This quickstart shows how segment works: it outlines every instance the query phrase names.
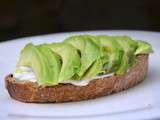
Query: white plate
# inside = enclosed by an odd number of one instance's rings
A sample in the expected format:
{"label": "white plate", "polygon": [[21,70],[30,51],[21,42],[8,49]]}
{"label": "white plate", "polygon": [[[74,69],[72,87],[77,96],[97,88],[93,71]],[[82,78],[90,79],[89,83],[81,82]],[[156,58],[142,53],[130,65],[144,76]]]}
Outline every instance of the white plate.
{"label": "white plate", "polygon": [[[97,120],[101,119],[102,120],[107,118],[110,119],[141,119],[160,118],[160,75],[160,32],[131,31],[117,31],[94,31],[78,32],[66,33],[52,34],[40,36],[22,38],[6,42],[0,43],[0,103],[0,116],[4,118],[13,119],[38,119],[43,118],[48,119],[46,118],[65,119],[87,119],[91,118]],[[150,61],[149,72],[148,76],[146,80],[140,84],[132,88],[119,93],[91,100],[79,102],[52,104],[38,104],[24,103],[16,101],[10,98],[5,88],[4,83],[4,76],[14,71],[17,61],[20,50],[26,43],[31,42],[37,44],[47,42],[55,42],[64,40],[67,37],[74,34],[92,34],[96,35],[100,34],[115,35],[128,35],[135,39],[143,40],[147,41],[152,44],[155,52],[150,57]]]}

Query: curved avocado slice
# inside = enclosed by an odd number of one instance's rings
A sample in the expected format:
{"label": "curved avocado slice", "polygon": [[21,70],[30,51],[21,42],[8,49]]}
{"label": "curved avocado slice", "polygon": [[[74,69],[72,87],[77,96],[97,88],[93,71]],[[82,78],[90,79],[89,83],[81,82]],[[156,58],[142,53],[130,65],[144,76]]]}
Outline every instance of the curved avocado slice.
{"label": "curved avocado slice", "polygon": [[[51,85],[55,85],[59,83],[55,80],[57,79],[53,79],[54,77],[53,78],[52,68],[51,70],[49,63],[48,65],[48,60],[45,55],[41,53],[41,52],[37,47],[30,43],[28,44],[27,44],[21,52],[20,58],[18,63],[17,66],[17,67],[20,66],[28,66],[32,68],[35,74],[38,81],[38,84],[41,85],[46,85],[44,86]],[[52,55],[51,56],[52,58]]]}
{"label": "curved avocado slice", "polygon": [[134,54],[136,55],[139,54],[148,54],[153,52],[152,46],[148,43],[144,41],[138,40],[137,43],[138,43],[138,47],[135,52]]}
{"label": "curved avocado slice", "polygon": [[50,75],[50,79],[46,80],[48,81],[48,85],[54,85],[58,84],[58,82],[61,66],[60,59],[58,55],[56,54],[48,47],[47,46],[46,44],[41,44],[43,45],[36,46],[41,53],[43,54],[46,59],[48,67],[50,69],[48,74]]}
{"label": "curved avocado slice", "polygon": [[131,57],[134,53],[137,48],[137,42],[131,39],[130,37],[126,36],[109,36],[111,37],[117,41],[123,49],[128,56],[129,57]]}
{"label": "curved avocado slice", "polygon": [[130,66],[134,64],[136,60],[136,55],[135,57],[134,53],[137,48],[137,42],[131,39],[130,37],[126,36],[110,36],[117,41],[123,49],[125,52],[125,53],[128,57],[128,62],[129,66]]}
{"label": "curved avocado slice", "polygon": [[99,40],[99,38],[98,40],[96,36],[88,35],[84,35],[82,36],[89,39],[87,40],[90,40],[96,44],[100,52],[100,56],[102,57],[106,56],[106,52],[104,52],[103,46],[101,44]]}
{"label": "curved avocado slice", "polygon": [[129,68],[129,64],[127,63],[129,63],[129,59],[127,55],[124,53],[121,60],[121,63],[117,71],[116,70],[116,74],[122,75],[123,73],[124,75],[124,71],[125,73],[128,69]]}
{"label": "curved avocado slice", "polygon": [[61,57],[62,62],[62,66],[59,77],[59,82],[61,82],[67,80],[72,79],[73,76],[76,75],[77,72],[80,67],[80,57],[77,50],[72,46],[68,44],[64,43],[54,43],[52,44],[48,44],[48,47]]}
{"label": "curved avocado slice", "polygon": [[81,67],[78,73],[79,77],[82,77],[85,73],[96,60],[101,57],[101,53],[99,47],[87,36],[79,35],[81,36],[73,36],[65,40],[65,42],[70,44],[74,46],[77,50],[78,49],[81,55]]}
{"label": "curved avocado slice", "polygon": [[121,65],[122,57],[124,53],[124,52],[123,50],[117,42],[109,36],[97,36],[97,37],[104,48],[104,51],[106,51],[108,60],[108,63],[106,64],[107,66],[106,65],[107,69],[108,67],[107,72],[111,73],[109,72],[116,72],[114,71],[118,70],[119,66]]}
{"label": "curved avocado slice", "polygon": [[95,61],[86,72],[82,78],[82,80],[88,80],[93,79],[94,75],[95,76],[103,70],[103,63],[101,59],[99,59]]}

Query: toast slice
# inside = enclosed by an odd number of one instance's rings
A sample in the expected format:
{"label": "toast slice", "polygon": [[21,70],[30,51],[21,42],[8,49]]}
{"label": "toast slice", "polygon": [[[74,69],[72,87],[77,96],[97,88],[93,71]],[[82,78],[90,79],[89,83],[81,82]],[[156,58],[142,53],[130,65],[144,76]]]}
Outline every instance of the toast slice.
{"label": "toast slice", "polygon": [[28,81],[22,82],[23,81],[20,82],[14,79],[12,74],[6,76],[5,81],[6,87],[11,97],[17,100],[25,102],[45,103],[56,102],[61,102],[78,101],[90,99],[93,99],[101,96],[108,95],[112,93],[116,93],[125,89],[130,88],[143,81],[145,78],[147,74],[148,68],[148,54],[142,54],[137,56],[137,63],[132,66],[127,72],[122,75],[115,75],[110,77],[98,79],[92,81],[86,86],[77,86],[70,84],[60,84],[56,86],[44,87],[40,86],[36,83]]}

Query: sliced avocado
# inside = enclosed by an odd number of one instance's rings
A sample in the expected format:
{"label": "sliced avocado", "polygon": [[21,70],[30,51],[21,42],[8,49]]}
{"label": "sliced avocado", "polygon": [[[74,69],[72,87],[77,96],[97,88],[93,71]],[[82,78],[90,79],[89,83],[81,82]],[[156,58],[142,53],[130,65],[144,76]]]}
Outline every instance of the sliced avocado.
{"label": "sliced avocado", "polygon": [[137,43],[138,43],[138,47],[135,52],[134,54],[136,55],[139,54],[148,54],[153,52],[152,46],[148,43],[144,41],[138,40]]}
{"label": "sliced avocado", "polygon": [[60,82],[71,79],[77,72],[78,70],[79,72],[80,64],[80,57],[77,50],[73,46],[66,43],[54,43],[52,44],[48,44],[48,47],[52,49],[53,51],[54,52],[60,56],[62,61],[62,66],[59,77],[59,82]]}
{"label": "sliced avocado", "polygon": [[59,56],[52,51],[46,44],[41,44],[43,45],[38,45],[37,47],[39,51],[43,54],[46,59],[47,64],[45,65],[48,65],[49,70],[50,68],[48,75],[49,73],[50,79],[46,80],[48,81],[48,85],[54,85],[58,84],[58,81],[61,68],[61,65]]}
{"label": "sliced avocado", "polygon": [[99,59],[95,61],[86,72],[82,78],[82,80],[88,80],[93,79],[94,75],[95,76],[103,70],[103,63],[101,59]]}
{"label": "sliced avocado", "polygon": [[27,66],[32,68],[35,74],[38,81],[37,81],[39,85],[54,85],[58,83],[56,82],[54,82],[52,78],[53,78],[52,73],[53,72],[49,70],[51,70],[47,60],[45,56],[41,53],[39,49],[32,44],[30,43],[26,45],[21,52],[20,58],[18,62],[17,67],[22,66]]}
{"label": "sliced avocado", "polygon": [[83,36],[88,37],[88,39],[89,39],[95,43],[99,49],[100,51],[100,56],[103,57],[107,55],[106,52],[105,50],[104,52],[104,49],[102,45],[101,44],[100,40],[99,39],[98,40],[96,36],[86,35]]}
{"label": "sliced avocado", "polygon": [[130,37],[126,36],[112,36],[120,45],[123,49],[125,52],[125,53],[129,58],[128,57],[128,62],[129,66],[133,65],[135,63],[136,59],[135,55],[134,54],[135,51],[137,47],[137,42],[131,39]]}
{"label": "sliced avocado", "polygon": [[129,60],[128,56],[124,53],[122,57],[121,63],[117,71],[116,70],[116,74],[122,75],[123,74],[128,70],[129,66],[128,62],[129,64]]}
{"label": "sliced avocado", "polygon": [[81,78],[84,74],[95,61],[99,58],[100,58],[101,54],[99,47],[87,36],[79,35],[81,36],[73,36],[65,40],[65,42],[70,44],[74,46],[77,50],[78,49],[81,55],[81,67],[79,72],[78,73],[78,74]]}
{"label": "sliced avocado", "polygon": [[73,46],[81,52],[82,51],[83,51],[85,44],[84,39],[82,35],[78,35],[80,36],[72,36],[66,39],[65,40],[64,42],[71,44]]}
{"label": "sliced avocado", "polygon": [[109,74],[111,72],[115,72],[119,67],[121,63],[122,57],[124,53],[123,49],[121,47],[114,39],[109,36],[97,36],[97,37],[100,41],[100,42],[104,48],[104,51],[106,51],[108,60],[107,62],[109,62],[106,64],[108,68],[107,72],[108,70]]}
{"label": "sliced avocado", "polygon": [[126,36],[110,36],[117,41],[123,49],[128,56],[129,57],[131,57],[134,53],[137,47],[137,42],[131,39],[130,37]]}
{"label": "sliced avocado", "polygon": [[[92,79],[95,75],[102,75],[108,73],[124,74],[132,64],[136,62],[136,54],[148,54],[153,52],[151,45],[146,42],[142,41],[135,41],[130,38],[126,36],[103,36],[81,35],[78,36],[74,36],[70,37],[63,42],[59,43],[43,44],[35,46],[32,44],[27,44],[21,52],[20,58],[17,67],[22,66],[27,66],[32,68],[35,74],[38,81],[37,81],[39,85],[48,86],[56,85],[66,80],[77,80],[81,79],[84,80],[88,80]],[[23,72],[19,69],[16,70],[17,74]]]}

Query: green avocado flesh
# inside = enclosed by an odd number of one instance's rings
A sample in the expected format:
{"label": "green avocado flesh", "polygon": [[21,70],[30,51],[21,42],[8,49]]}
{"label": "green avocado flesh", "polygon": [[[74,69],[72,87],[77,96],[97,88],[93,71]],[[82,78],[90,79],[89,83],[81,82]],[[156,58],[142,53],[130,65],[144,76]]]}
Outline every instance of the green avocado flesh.
{"label": "green avocado flesh", "polygon": [[43,61],[47,64],[44,66],[48,66],[49,70],[48,72],[49,74],[50,79],[49,77],[46,81],[49,86],[51,84],[56,85],[59,78],[60,71],[61,69],[61,65],[60,60],[57,54],[52,51],[46,44],[41,45],[37,46],[38,50],[42,53],[45,58],[45,61]]}
{"label": "green avocado flesh", "polygon": [[52,43],[54,44],[49,44],[48,46],[50,49],[61,57],[62,67],[60,72],[59,79],[58,81],[61,82],[65,80],[69,80],[70,79],[75,75],[76,75],[80,68],[80,55],[79,55],[77,50],[71,45],[64,43]]}
{"label": "green avocado flesh", "polygon": [[72,36],[64,40],[64,42],[55,43],[47,44],[34,45],[30,43],[28,44],[22,49],[19,60],[17,65],[17,69],[21,66],[26,66],[32,68],[37,80],[37,84],[44,86],[49,86],[58,85],[59,83],[63,83],[63,81],[72,80],[89,80],[94,79],[94,77],[112,73],[119,75],[124,74],[136,61],[136,55],[141,54],[148,54],[153,52],[152,47],[149,43],[142,41],[138,40],[134,40],[127,36],[111,36],[101,35],[97,36],[89,35],[79,35],[75,36]]}
{"label": "green avocado flesh", "polygon": [[134,54],[136,55],[139,54],[145,54],[152,53],[153,52],[152,48],[150,44],[144,41],[139,41],[141,40],[137,41],[138,45],[138,47],[135,52]]}
{"label": "green avocado flesh", "polygon": [[106,53],[106,57],[108,58],[108,61],[105,66],[107,66],[108,67],[107,72],[108,73],[112,72],[116,72],[119,68],[121,64],[122,60],[122,55],[123,57],[124,52],[122,48],[115,40],[108,36],[97,36],[97,40],[98,38],[100,42],[104,49]]}
{"label": "green avocado flesh", "polygon": [[65,40],[65,43],[71,44],[73,46],[80,52],[81,57],[80,62],[81,62],[81,66],[77,74],[79,74],[77,75],[81,78],[92,64],[98,59],[99,59],[101,54],[100,51],[99,47],[92,41],[90,37],[86,36],[74,36],[76,37],[72,36],[74,37],[68,38],[69,39]]}
{"label": "green avocado flesh", "polygon": [[28,44],[27,44],[21,52],[21,53],[17,67],[20,66],[27,66],[32,68],[37,78],[39,85],[43,85],[47,86],[51,85],[55,85],[59,84],[57,82],[59,76],[60,66],[61,66],[59,61],[56,55],[45,45],[41,45],[37,46],[37,47],[30,43]]}

